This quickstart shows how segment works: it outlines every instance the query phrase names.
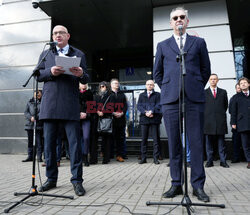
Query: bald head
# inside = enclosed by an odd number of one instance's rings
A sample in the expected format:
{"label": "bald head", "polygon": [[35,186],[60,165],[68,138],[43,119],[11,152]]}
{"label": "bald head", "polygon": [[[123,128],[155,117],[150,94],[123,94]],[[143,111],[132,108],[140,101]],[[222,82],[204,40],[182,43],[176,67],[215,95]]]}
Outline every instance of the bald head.
{"label": "bald head", "polygon": [[53,29],[52,33],[53,37],[53,41],[59,42],[58,43],[57,47],[58,46],[60,48],[64,48],[68,43],[69,37],[70,39],[70,34],[68,32],[67,28],[64,26],[60,25],[56,25]]}
{"label": "bald head", "polygon": [[148,80],[146,83],[146,87],[147,91],[150,91],[154,89],[154,81],[152,80]]}

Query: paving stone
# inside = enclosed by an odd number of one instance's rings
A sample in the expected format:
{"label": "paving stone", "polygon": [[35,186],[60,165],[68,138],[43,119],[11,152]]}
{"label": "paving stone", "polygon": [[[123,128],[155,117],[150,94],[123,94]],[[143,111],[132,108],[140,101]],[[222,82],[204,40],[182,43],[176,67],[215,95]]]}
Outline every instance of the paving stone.
{"label": "paving stone", "polygon": [[[29,198],[26,203],[38,203],[42,200],[43,205],[37,206],[31,206],[26,204],[22,204],[12,209],[10,214],[25,215],[41,214],[44,215],[110,215],[128,215],[129,211],[120,205],[113,204],[105,205],[98,207],[91,207],[94,205],[99,205],[109,203],[117,203],[127,206],[134,213],[142,214],[159,215],[166,213],[173,209],[176,206],[156,205],[146,206],[146,201],[157,202],[181,202],[182,196],[169,199],[162,198],[162,194],[168,190],[171,185],[171,181],[169,169],[166,165],[169,161],[165,159],[157,166],[152,163],[152,159],[148,159],[148,163],[144,165],[139,165],[137,158],[130,158],[123,163],[119,163],[112,159],[109,165],[91,165],[87,168],[83,167],[84,179],[83,185],[87,192],[85,196],[79,197],[75,195],[70,179],[71,177],[69,160],[62,160],[58,179],[57,188],[51,190],[45,193],[52,194],[74,196],[74,200],[51,197],[37,196]],[[213,168],[206,168],[206,174],[207,178],[204,188],[211,200],[210,204],[226,204],[226,209],[207,207],[203,207],[197,206],[193,207],[195,211],[194,214],[225,215],[246,215],[250,214],[250,189],[249,170],[246,169],[246,163],[231,164],[229,169],[223,168],[219,166],[218,160]],[[21,160],[25,158],[25,155],[8,155],[0,154],[0,214],[6,208],[11,206],[15,202],[23,198],[25,196],[14,196],[13,192],[29,192],[31,184],[32,163],[22,163]],[[36,165],[36,184],[41,187],[40,178],[44,182],[46,181],[45,170],[39,163],[40,175],[37,171],[38,165]],[[187,214],[186,207],[179,206],[169,213],[174,215]],[[188,193],[193,203],[202,203],[192,196],[192,188],[189,182],[188,187]],[[190,177],[190,169],[188,169],[188,182]]]}

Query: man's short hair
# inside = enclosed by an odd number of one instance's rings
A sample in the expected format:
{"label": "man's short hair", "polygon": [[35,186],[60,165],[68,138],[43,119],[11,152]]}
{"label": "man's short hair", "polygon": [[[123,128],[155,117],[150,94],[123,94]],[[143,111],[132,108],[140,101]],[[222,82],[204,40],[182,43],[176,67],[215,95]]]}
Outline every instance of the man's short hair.
{"label": "man's short hair", "polygon": [[213,76],[217,76],[218,79],[218,75],[216,73],[212,73],[210,76],[210,77]]}
{"label": "man's short hair", "polygon": [[248,81],[246,82],[250,83],[249,79],[245,77],[243,77],[239,79],[238,83],[240,86],[240,82],[243,80]]}
{"label": "man's short hair", "polygon": [[170,14],[170,21],[172,18],[172,13],[178,10],[180,10],[184,11],[184,12],[186,16],[187,19],[188,17],[188,10],[186,10],[183,6],[179,6],[173,9],[172,10]]}
{"label": "man's short hair", "polygon": [[110,83],[112,83],[114,81],[118,81],[118,82],[120,81],[116,78],[112,78],[114,79],[111,79]]}

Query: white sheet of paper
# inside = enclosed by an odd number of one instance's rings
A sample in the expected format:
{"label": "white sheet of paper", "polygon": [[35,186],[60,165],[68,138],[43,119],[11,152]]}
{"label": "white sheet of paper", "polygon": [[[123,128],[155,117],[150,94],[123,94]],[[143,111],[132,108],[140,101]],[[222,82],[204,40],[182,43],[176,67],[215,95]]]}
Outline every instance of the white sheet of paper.
{"label": "white sheet of paper", "polygon": [[73,75],[70,71],[69,68],[75,67],[79,67],[80,66],[81,58],[82,57],[75,57],[77,56],[72,57],[64,56],[55,56],[55,60],[56,66],[60,66],[64,68],[62,69],[66,71],[62,74]]}

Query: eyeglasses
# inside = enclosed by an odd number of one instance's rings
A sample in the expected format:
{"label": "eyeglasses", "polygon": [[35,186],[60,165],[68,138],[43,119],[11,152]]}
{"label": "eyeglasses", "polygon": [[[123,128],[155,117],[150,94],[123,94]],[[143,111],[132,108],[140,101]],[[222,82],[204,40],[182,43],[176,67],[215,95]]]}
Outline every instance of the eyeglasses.
{"label": "eyeglasses", "polygon": [[101,85],[100,88],[105,88],[107,86]]}
{"label": "eyeglasses", "polygon": [[56,36],[57,34],[62,35],[68,33],[64,31],[59,31],[57,32],[53,32],[53,35]]}
{"label": "eyeglasses", "polygon": [[181,15],[179,16],[175,16],[171,18],[175,21],[177,21],[179,17],[182,21],[183,20],[187,17],[185,15]]}

